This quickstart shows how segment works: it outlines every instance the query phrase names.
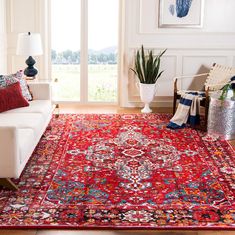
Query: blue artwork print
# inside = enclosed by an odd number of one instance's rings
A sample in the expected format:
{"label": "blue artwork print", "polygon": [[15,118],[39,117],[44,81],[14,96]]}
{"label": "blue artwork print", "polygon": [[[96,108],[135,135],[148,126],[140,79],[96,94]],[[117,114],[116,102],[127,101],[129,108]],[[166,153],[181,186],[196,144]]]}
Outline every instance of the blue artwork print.
{"label": "blue artwork print", "polygon": [[172,16],[174,15],[175,11],[175,7],[172,3],[169,7],[169,10]]}
{"label": "blue artwork print", "polygon": [[175,13],[176,10],[177,17],[181,18],[187,16],[191,6],[193,0],[176,0],[176,4],[174,5],[175,4],[170,4],[169,9],[170,14],[173,16]]}
{"label": "blue artwork print", "polygon": [[177,17],[181,18],[187,16],[192,3],[192,0],[176,0],[176,9]]}

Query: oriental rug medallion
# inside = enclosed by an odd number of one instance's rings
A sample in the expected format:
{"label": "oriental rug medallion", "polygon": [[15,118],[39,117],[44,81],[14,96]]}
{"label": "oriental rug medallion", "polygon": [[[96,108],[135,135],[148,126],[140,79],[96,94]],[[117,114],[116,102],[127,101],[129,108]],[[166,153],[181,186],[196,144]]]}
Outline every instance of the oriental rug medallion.
{"label": "oriental rug medallion", "polygon": [[205,133],[189,128],[178,130],[166,129],[170,116],[163,114],[133,114],[75,115],[61,115],[51,121],[52,130],[47,130],[38,145],[21,176],[16,182],[20,189],[16,192],[0,188],[0,228],[35,228],[128,229],[235,229],[235,157],[234,150],[226,141],[212,140],[206,137]]}

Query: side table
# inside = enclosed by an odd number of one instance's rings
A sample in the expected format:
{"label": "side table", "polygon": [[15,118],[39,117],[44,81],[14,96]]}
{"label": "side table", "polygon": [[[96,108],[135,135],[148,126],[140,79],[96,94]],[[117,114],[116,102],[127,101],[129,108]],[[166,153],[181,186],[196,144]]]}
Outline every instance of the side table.
{"label": "side table", "polygon": [[51,99],[53,106],[53,114],[55,114],[55,117],[58,118],[59,116],[60,111],[59,107],[60,108],[58,103],[57,102],[53,100],[53,92],[54,94],[53,90],[54,84],[55,83],[59,80],[55,79],[53,82],[53,80],[43,79],[37,79],[39,78],[33,79],[27,79],[27,76],[26,79],[27,83],[48,83],[52,86],[50,86],[51,88],[51,97],[52,95]]}
{"label": "side table", "polygon": [[220,93],[213,93],[211,97],[209,109],[208,124],[208,134],[215,135],[221,138],[222,139],[228,140],[235,139],[235,100],[234,100],[230,97],[225,98],[224,100],[220,100]]}

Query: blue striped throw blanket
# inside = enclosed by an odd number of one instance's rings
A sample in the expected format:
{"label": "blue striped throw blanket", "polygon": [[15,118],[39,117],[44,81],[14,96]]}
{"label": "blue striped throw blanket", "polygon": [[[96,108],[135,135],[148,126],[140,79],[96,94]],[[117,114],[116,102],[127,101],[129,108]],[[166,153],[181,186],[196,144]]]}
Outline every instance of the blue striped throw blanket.
{"label": "blue striped throw blanket", "polygon": [[171,118],[170,123],[166,126],[169,128],[173,129],[177,129],[185,127],[186,123],[188,123],[193,126],[194,126],[200,123],[200,117],[199,113],[200,105],[200,101],[204,96],[205,98],[205,92],[185,92],[187,93],[181,95],[180,101],[176,112],[172,119]]}

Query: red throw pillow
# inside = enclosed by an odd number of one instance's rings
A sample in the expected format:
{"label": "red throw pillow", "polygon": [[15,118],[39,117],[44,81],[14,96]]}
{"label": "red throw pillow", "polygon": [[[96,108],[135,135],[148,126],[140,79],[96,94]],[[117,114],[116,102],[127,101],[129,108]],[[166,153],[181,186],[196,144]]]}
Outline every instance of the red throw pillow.
{"label": "red throw pillow", "polygon": [[22,107],[29,106],[29,104],[27,100],[23,97],[21,89],[20,84],[18,81],[17,83],[15,83],[6,87],[7,88],[1,88],[0,91],[0,112],[3,112],[12,109]]}

